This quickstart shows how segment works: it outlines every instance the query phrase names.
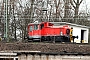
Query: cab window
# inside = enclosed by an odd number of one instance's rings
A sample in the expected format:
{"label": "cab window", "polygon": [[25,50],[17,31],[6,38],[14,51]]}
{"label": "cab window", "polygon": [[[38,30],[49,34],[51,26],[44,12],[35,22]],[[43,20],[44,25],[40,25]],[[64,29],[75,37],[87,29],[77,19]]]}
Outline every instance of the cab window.
{"label": "cab window", "polygon": [[38,29],[38,25],[34,25],[34,30],[37,30]]}
{"label": "cab window", "polygon": [[32,31],[33,30],[31,25],[30,27],[30,31]]}
{"label": "cab window", "polygon": [[44,24],[41,24],[40,28],[41,30],[44,26]]}

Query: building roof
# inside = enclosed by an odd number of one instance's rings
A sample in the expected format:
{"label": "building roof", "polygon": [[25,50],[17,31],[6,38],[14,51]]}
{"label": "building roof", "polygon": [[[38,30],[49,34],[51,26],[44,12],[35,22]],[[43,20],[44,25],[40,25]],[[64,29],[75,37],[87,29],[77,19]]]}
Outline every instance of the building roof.
{"label": "building roof", "polygon": [[72,23],[64,22],[49,22],[54,24],[56,25],[60,24],[58,25],[68,25],[80,27],[85,28],[90,28],[89,26],[80,25]]}
{"label": "building roof", "polygon": [[55,54],[64,53],[77,53],[90,54],[90,45],[86,44],[76,44],[62,43],[38,43],[40,42],[36,43],[23,43],[19,42],[21,43],[0,43],[0,52],[9,52],[7,51],[11,52],[9,51],[14,52],[18,52],[16,53],[21,52],[26,52],[27,53],[32,52],[45,53],[57,53]]}

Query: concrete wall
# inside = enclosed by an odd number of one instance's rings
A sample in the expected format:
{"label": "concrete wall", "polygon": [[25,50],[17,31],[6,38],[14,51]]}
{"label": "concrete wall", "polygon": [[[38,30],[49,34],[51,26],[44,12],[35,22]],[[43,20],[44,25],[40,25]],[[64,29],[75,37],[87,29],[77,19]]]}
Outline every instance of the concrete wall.
{"label": "concrete wall", "polygon": [[72,56],[68,55],[70,56],[66,55],[32,55],[28,54],[28,55],[23,54],[18,56],[18,60],[90,60],[90,56],[86,56],[76,55],[78,56],[70,55]]}

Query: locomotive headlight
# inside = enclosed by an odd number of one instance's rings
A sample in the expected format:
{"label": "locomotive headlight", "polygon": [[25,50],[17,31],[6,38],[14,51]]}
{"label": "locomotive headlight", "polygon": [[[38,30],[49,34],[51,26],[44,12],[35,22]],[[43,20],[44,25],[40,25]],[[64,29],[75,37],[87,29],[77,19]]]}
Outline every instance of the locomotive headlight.
{"label": "locomotive headlight", "polygon": [[61,37],[63,34],[63,32],[60,32]]}

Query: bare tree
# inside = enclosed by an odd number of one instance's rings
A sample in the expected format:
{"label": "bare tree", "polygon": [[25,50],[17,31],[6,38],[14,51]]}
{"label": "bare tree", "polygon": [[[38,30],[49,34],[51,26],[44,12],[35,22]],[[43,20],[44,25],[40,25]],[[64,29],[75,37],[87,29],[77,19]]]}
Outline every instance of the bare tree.
{"label": "bare tree", "polygon": [[64,15],[63,20],[67,22],[72,22],[72,18],[73,14],[72,9],[70,2],[70,0],[63,0],[64,2]]}
{"label": "bare tree", "polygon": [[75,10],[74,18],[77,19],[78,17],[79,7],[83,0],[70,0],[71,5],[72,5]]}
{"label": "bare tree", "polygon": [[4,5],[3,1],[0,1],[0,9],[1,7],[0,12],[0,38],[3,37],[4,37],[4,20],[3,22],[4,16]]}
{"label": "bare tree", "polygon": [[[55,14],[56,16],[55,18],[56,18],[56,20],[55,21],[60,21],[58,20],[59,19],[59,17],[62,18],[61,14],[60,14],[62,11],[61,9],[63,9],[60,6],[62,4],[61,0],[54,0],[55,8],[56,9],[56,13]],[[61,9],[60,8],[61,8]],[[57,19],[58,18],[58,19]]]}

